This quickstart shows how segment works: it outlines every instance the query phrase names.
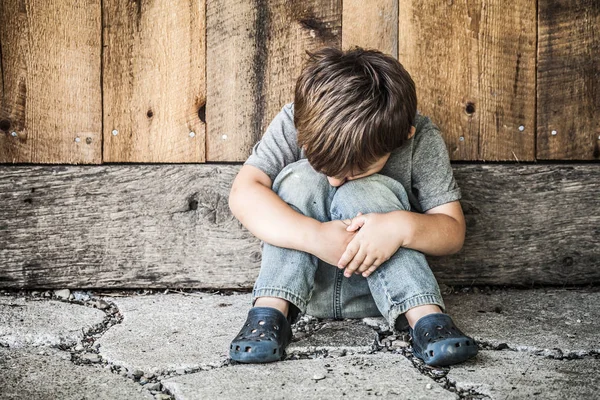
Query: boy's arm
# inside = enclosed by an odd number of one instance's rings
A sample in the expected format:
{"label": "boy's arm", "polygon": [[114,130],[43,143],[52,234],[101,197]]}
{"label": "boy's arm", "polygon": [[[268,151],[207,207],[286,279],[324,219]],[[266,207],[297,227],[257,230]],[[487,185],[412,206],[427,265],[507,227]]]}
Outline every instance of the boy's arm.
{"label": "boy's arm", "polygon": [[465,221],[459,201],[454,201],[430,209],[424,214],[400,210],[387,213],[372,213],[355,217],[347,229],[351,231],[361,230],[348,246],[337,264],[338,268],[345,268],[344,276],[350,277],[352,273],[362,273],[365,277],[370,275],[380,265],[391,257],[399,247],[411,248],[426,254],[439,256],[453,254],[459,251],[463,247],[465,232]]}
{"label": "boy's arm", "polygon": [[312,254],[330,264],[336,264],[349,243],[352,239],[355,233],[345,231],[350,220],[343,221],[339,220],[322,223],[315,219],[306,216],[296,211],[278,196],[271,188],[272,182],[270,177],[260,169],[250,165],[244,165],[234,180],[229,198],[229,206],[233,214],[250,232],[263,241],[276,246],[298,250]]}
{"label": "boy's arm", "polygon": [[319,221],[305,216],[295,211],[276,194],[271,188],[272,182],[269,176],[259,169],[250,165],[244,165],[234,180],[229,197],[229,206],[233,214],[250,232],[263,241],[276,246],[305,251],[309,251],[310,243],[312,239],[317,233]]}
{"label": "boy's arm", "polygon": [[450,255],[458,252],[463,246],[465,237],[466,225],[463,212],[459,201],[454,201],[433,208],[422,214],[414,212],[404,211],[396,211],[389,213],[399,220],[396,225],[399,229],[398,235],[404,238],[403,247],[409,248],[420,251],[428,255],[437,256]]}

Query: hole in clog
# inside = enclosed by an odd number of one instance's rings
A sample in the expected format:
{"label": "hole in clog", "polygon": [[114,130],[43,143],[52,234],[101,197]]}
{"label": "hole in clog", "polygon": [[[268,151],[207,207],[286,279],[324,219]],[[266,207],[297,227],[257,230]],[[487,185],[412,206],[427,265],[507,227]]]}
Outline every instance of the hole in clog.
{"label": "hole in clog", "polygon": [[258,336],[263,337],[266,335],[263,333],[262,333]]}
{"label": "hole in clog", "polygon": [[266,322],[262,320],[257,323],[260,325],[264,325],[265,323]]}
{"label": "hole in clog", "polygon": [[432,356],[433,358],[434,353],[435,352],[431,351],[429,352],[430,356]]}
{"label": "hole in clog", "polygon": [[256,329],[254,329],[250,332],[253,333],[254,333],[258,330]]}
{"label": "hole in clog", "polygon": [[470,344],[470,342],[468,341],[466,341],[466,345],[469,346]]}
{"label": "hole in clog", "polygon": [[438,330],[444,329],[443,328],[443,327],[439,325],[435,328]]}
{"label": "hole in clog", "polygon": [[274,329],[277,330],[280,328],[278,326],[274,326]]}
{"label": "hole in clog", "polygon": [[426,337],[430,336],[429,335],[429,332],[425,332],[424,335]]}
{"label": "hole in clog", "polygon": [[276,347],[273,351],[273,354],[276,354],[277,350]]}
{"label": "hole in clog", "polygon": [[251,347],[246,347],[245,350],[245,352],[251,352]]}
{"label": "hole in clog", "polygon": [[456,343],[455,346],[456,347],[460,347],[460,343]]}
{"label": "hole in clog", "polygon": [[236,346],[236,351],[239,351],[240,350],[240,346]]}

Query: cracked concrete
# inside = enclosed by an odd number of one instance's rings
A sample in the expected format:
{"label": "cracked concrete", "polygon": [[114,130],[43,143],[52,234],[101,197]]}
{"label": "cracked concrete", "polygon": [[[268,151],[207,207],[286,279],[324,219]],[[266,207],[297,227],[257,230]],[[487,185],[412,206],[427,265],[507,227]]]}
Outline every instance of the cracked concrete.
{"label": "cracked concrete", "polygon": [[13,347],[36,346],[60,346],[68,347],[80,343],[85,333],[98,327],[103,321],[105,315],[102,311],[89,307],[57,301],[50,301],[42,299],[28,299],[24,297],[0,297],[0,345]]}
{"label": "cracked concrete", "polygon": [[[254,399],[304,399],[308,398],[331,399],[364,399],[370,396],[375,397],[406,399],[457,399],[457,395],[446,390],[434,381],[422,375],[414,369],[411,363],[403,357],[389,354],[359,355],[335,358],[322,358],[311,360],[286,361],[261,365],[240,365],[172,378],[162,382],[176,398],[184,400],[205,399],[231,399],[235,398]],[[226,382],[215,386],[214,382]]]}
{"label": "cracked concrete", "polygon": [[2,399],[70,399],[77,400],[88,398],[112,400],[117,398],[126,399],[154,399],[152,395],[144,391],[142,387],[127,379],[112,373],[108,370],[76,365],[64,359],[64,352],[53,348],[47,348],[41,351],[37,347],[12,349],[0,348],[0,391]]}
{"label": "cracked concrete", "polygon": [[[600,309],[597,305],[600,295],[599,290],[539,289],[533,290],[509,290],[495,291],[488,294],[471,292],[463,295],[451,295],[445,297],[447,311],[465,332],[469,332],[477,341],[484,342],[495,348],[507,346],[515,350],[546,352],[544,355],[557,354],[557,357],[579,357],[600,352],[600,337],[597,333],[600,316]],[[559,353],[552,349],[560,349]]]}
{"label": "cracked concrete", "polygon": [[[86,302],[62,302],[32,297],[25,292],[0,295],[0,345],[5,347],[1,355],[18,367],[3,375],[0,387],[9,387],[16,395],[10,398],[31,398],[20,369],[55,378],[36,380],[39,393],[48,392],[48,397],[70,397],[56,390],[76,387],[67,376],[55,373],[56,369],[76,369],[73,373],[93,377],[81,396],[103,390],[99,382],[106,381],[116,390],[126,390],[132,384],[138,396],[152,396],[156,399],[237,398],[241,394],[249,398],[363,398],[370,396],[409,398],[575,398],[593,398],[597,394],[600,335],[597,331],[599,290],[534,289],[528,290],[493,290],[488,293],[472,291],[444,296],[448,309],[459,327],[476,339],[482,349],[477,358],[450,368],[431,368],[412,355],[405,333],[392,332],[383,318],[338,321],[317,319],[307,316],[294,327],[295,340],[288,348],[286,361],[264,365],[245,365],[228,362],[228,345],[244,323],[250,304],[250,294],[220,295],[200,292],[140,295],[124,291],[120,296],[94,297]],[[53,362],[41,361],[51,359],[38,353],[41,349],[51,349]],[[90,306],[106,300],[103,312]],[[118,380],[110,381],[105,374],[110,373]]]}
{"label": "cracked concrete", "polygon": [[525,352],[498,351],[482,350],[477,357],[451,369],[447,376],[448,380],[455,385],[458,390],[466,391],[472,390],[488,396],[492,399],[523,398],[556,399],[589,399],[598,398],[598,391],[600,387],[600,360],[592,358],[568,360],[549,359]]}

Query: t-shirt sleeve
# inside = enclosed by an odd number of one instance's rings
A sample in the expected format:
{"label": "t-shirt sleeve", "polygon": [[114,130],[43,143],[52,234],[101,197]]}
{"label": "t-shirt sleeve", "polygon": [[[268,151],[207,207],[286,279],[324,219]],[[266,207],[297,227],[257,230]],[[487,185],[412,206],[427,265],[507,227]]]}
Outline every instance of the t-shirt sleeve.
{"label": "t-shirt sleeve", "polygon": [[297,144],[297,131],[294,124],[293,116],[293,103],[288,103],[282,107],[280,111],[274,118],[269,125],[262,138],[253,146],[251,154],[243,165],[251,165],[263,171],[270,177],[273,182],[281,170],[287,165],[299,160],[300,156],[300,150]]}
{"label": "t-shirt sleeve", "polygon": [[447,147],[439,130],[435,125],[430,122],[425,125],[419,135],[415,135],[415,141],[413,149],[412,178],[412,188],[418,200],[423,212],[435,207],[461,199],[461,192],[454,178]]}

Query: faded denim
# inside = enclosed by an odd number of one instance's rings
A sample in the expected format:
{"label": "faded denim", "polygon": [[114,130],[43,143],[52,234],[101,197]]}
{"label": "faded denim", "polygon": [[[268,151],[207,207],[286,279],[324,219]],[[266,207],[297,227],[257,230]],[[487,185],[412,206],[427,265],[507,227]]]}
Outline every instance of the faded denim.
{"label": "faded denim", "polygon": [[[291,303],[290,314],[294,322],[300,312],[321,318],[359,318],[373,316],[384,316],[390,325],[400,330],[409,328],[404,313],[409,309],[419,305],[436,304],[445,312],[445,306],[436,280],[422,252],[402,247],[388,260],[382,264],[367,278],[354,274],[349,278],[344,277],[342,270],[319,259],[315,256],[301,251],[283,248],[263,243],[261,270],[253,290],[252,305],[257,297],[268,296],[283,298]],[[325,175],[314,170],[305,158],[285,167],[274,180],[272,188],[283,200],[298,212],[323,222],[355,217],[359,211],[365,214],[373,212],[382,213],[398,210],[411,210],[405,189],[400,183],[385,175],[375,174],[347,182],[337,188],[330,185]]]}

